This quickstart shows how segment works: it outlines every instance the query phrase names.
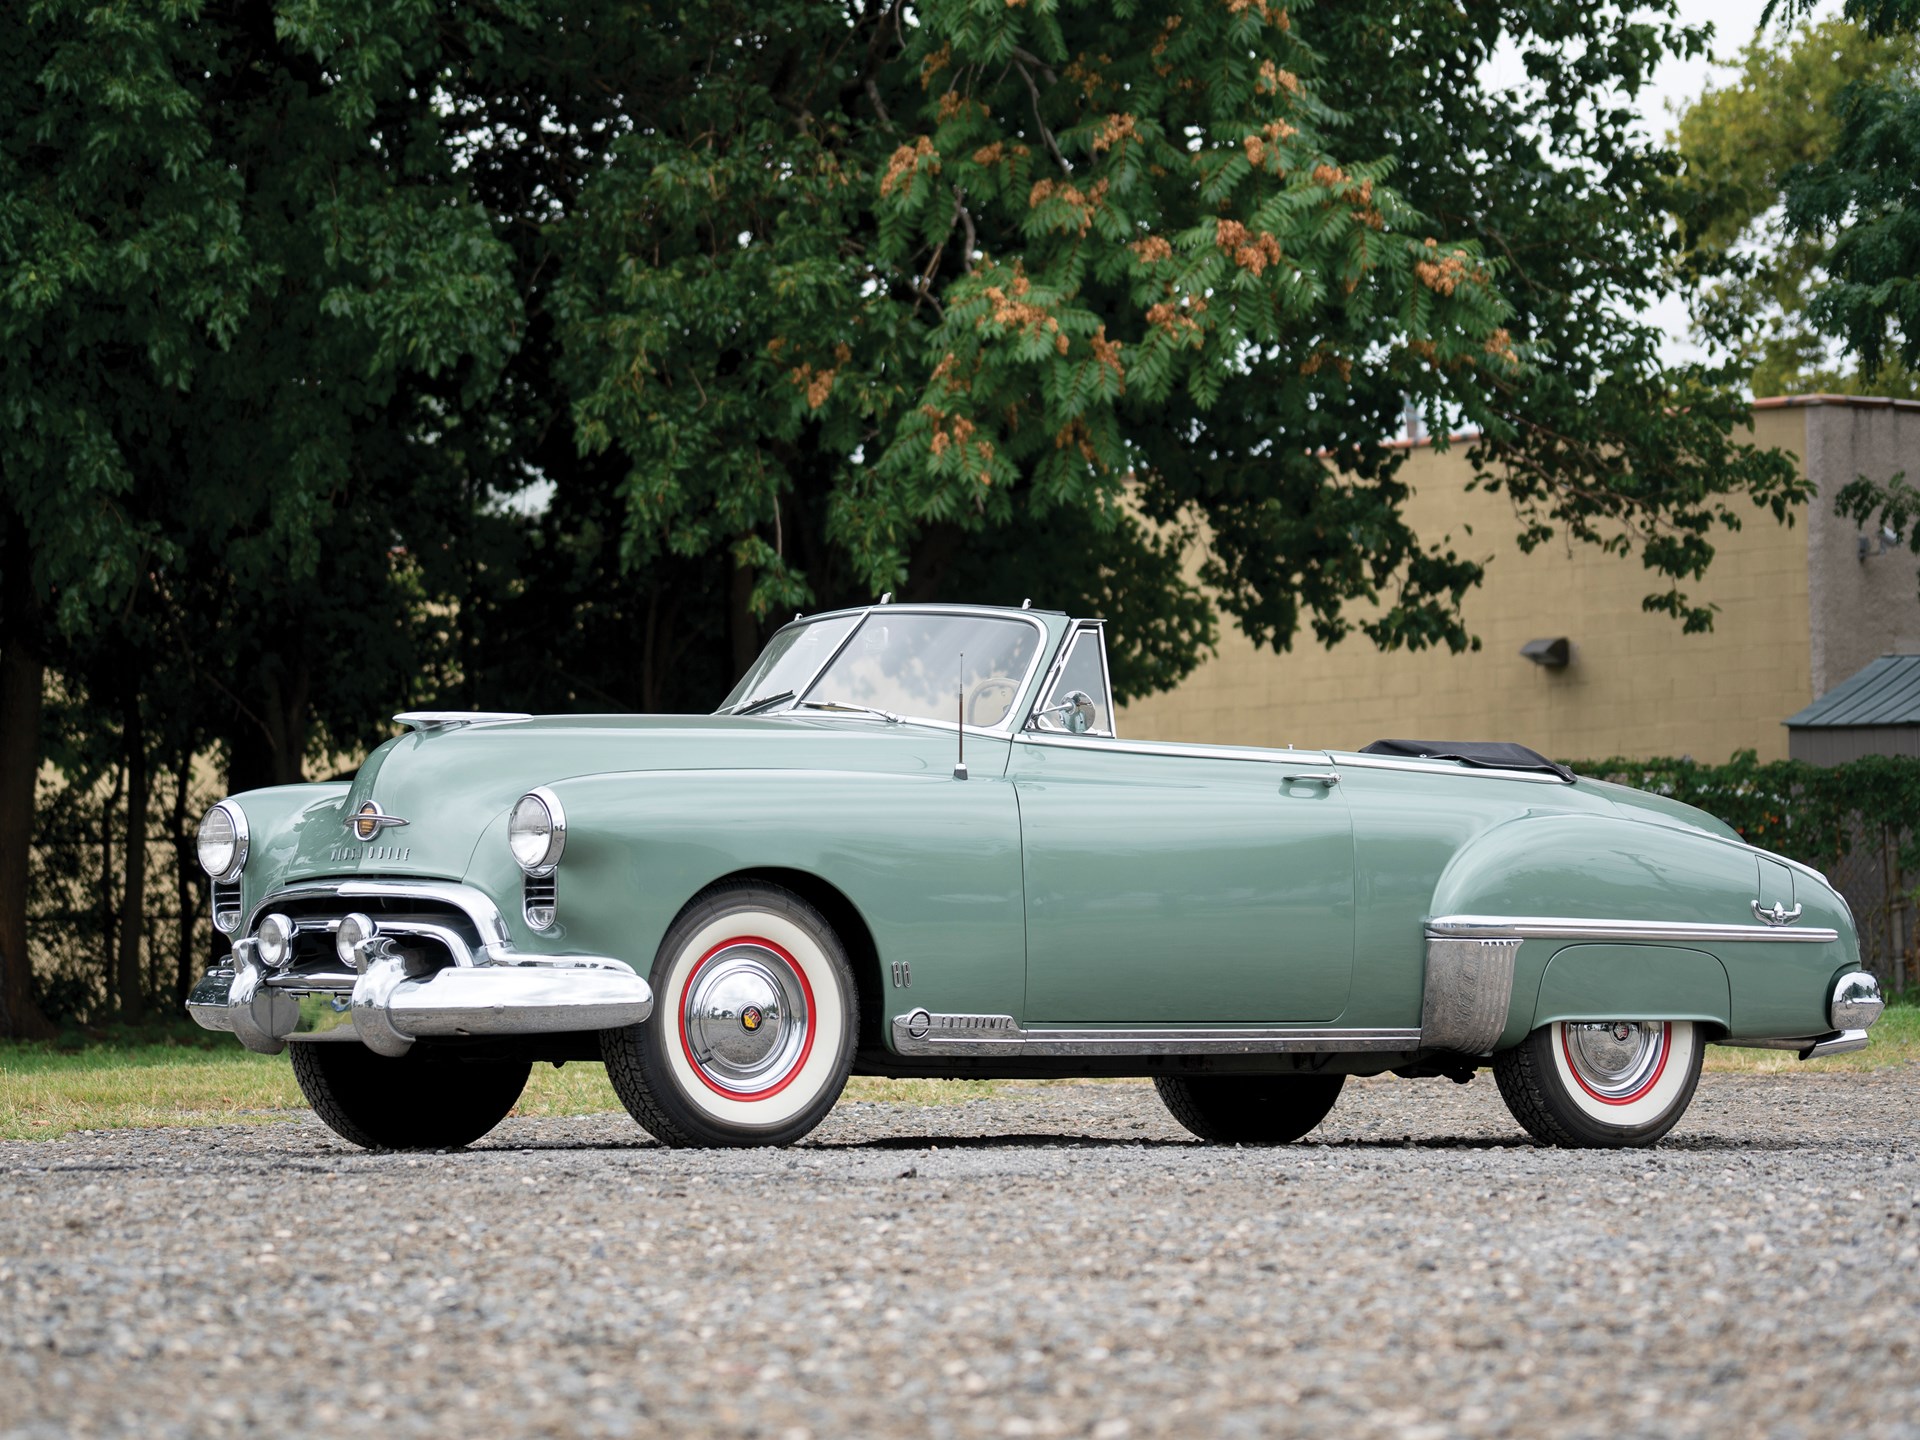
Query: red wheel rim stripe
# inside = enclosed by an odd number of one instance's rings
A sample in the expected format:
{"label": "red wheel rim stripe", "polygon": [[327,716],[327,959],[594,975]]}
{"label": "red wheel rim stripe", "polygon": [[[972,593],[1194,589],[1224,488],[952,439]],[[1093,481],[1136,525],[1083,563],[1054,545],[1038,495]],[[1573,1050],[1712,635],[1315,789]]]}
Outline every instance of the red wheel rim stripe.
{"label": "red wheel rim stripe", "polygon": [[1560,1037],[1568,1071],[1583,1091],[1600,1103],[1618,1106],[1630,1104],[1646,1096],[1659,1081],[1671,1054],[1671,1022],[1663,1022],[1660,1059],[1653,1073],[1645,1083],[1629,1095],[1618,1097],[1610,1097],[1597,1092],[1585,1082],[1572,1055],[1567,1037],[1568,1026],[1563,1022],[1560,1027]]}
{"label": "red wheel rim stripe", "polygon": [[[804,970],[783,946],[762,937],[742,936],[727,939],[714,946],[702,956],[682,987],[678,1011],[680,1045],[690,1067],[710,1091],[729,1099],[749,1102],[769,1098],[783,1091],[803,1070],[810,1055],[815,1031],[815,1010],[813,993]],[[733,1090],[716,1083],[693,1054],[687,1024],[687,1002],[700,973],[713,958],[727,949],[743,945],[758,947],[775,954],[786,963],[800,983],[806,1008],[806,1022],[800,1054],[784,1077],[771,1086],[751,1092]]]}

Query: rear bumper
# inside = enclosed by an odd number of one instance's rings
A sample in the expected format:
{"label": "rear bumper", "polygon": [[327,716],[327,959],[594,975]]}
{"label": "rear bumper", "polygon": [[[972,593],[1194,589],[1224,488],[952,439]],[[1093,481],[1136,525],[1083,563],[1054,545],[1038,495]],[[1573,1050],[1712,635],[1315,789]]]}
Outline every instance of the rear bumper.
{"label": "rear bumper", "polygon": [[[498,961],[449,966],[426,975],[410,975],[403,956],[371,956],[344,996],[355,1037],[380,1054],[403,1055],[417,1039],[462,1036],[506,1036],[619,1028],[646,1020],[654,1003],[649,984],[622,962],[608,957],[575,955],[515,963]],[[233,964],[210,969],[192,991],[186,1009],[203,1028],[233,1033],[249,1049],[271,1055],[298,1041],[299,999],[255,960],[253,940],[236,942]]]}

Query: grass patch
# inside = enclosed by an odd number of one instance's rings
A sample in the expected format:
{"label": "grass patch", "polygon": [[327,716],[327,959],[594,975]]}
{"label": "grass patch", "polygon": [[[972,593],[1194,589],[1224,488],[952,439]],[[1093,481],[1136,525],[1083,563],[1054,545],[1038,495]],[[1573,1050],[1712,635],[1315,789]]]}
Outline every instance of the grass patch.
{"label": "grass patch", "polygon": [[[218,1038],[213,1046],[115,1042],[83,1046],[0,1043],[0,1140],[52,1139],[78,1130],[287,1122],[301,1117],[307,1107],[285,1056],[261,1056]],[[600,1063],[572,1062],[561,1068],[536,1064],[515,1115],[546,1118],[620,1111],[621,1107]],[[997,1094],[1001,1081],[851,1078],[842,1100],[923,1105],[955,1104]]]}
{"label": "grass patch", "polygon": [[[82,1046],[0,1043],[0,1140],[51,1139],[77,1130],[288,1122],[307,1110],[286,1058],[254,1055],[224,1037],[207,1036],[211,1044],[152,1043],[130,1037]],[[1870,1032],[1870,1046],[1864,1051],[1802,1063],[1792,1052],[1709,1047],[1704,1067],[1710,1072],[1775,1074],[1886,1070],[1920,1062],[1920,1003],[1892,1005]],[[614,1112],[621,1108],[599,1063],[575,1062],[559,1069],[537,1064],[515,1115],[545,1118]],[[847,1085],[842,1101],[947,1106],[987,1098],[1033,1082],[853,1077]]]}
{"label": "grass patch", "polygon": [[1703,1069],[1715,1073],[1811,1073],[1845,1071],[1871,1071],[1898,1068],[1920,1061],[1920,1004],[1905,999],[1890,1005],[1868,1032],[1869,1044],[1865,1050],[1802,1062],[1793,1051],[1710,1046],[1707,1050]]}
{"label": "grass patch", "polygon": [[100,1045],[74,1050],[14,1043],[0,1048],[0,1139],[45,1139],[84,1129],[261,1122],[293,1119],[304,1102],[285,1059],[255,1055],[230,1042],[225,1049],[155,1045]]}

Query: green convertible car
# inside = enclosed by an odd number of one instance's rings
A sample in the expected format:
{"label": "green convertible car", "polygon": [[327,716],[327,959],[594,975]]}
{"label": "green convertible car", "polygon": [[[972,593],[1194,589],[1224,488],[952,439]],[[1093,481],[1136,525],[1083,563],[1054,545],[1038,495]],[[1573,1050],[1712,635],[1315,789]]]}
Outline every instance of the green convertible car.
{"label": "green convertible car", "polygon": [[233,947],[193,991],[190,1013],[259,1052],[287,1051],[304,1092],[327,1125],[365,1147],[445,1147],[478,1139],[511,1110],[535,1061],[604,1060],[616,1091],[639,1124],[668,1145],[785,1144],[819,1124],[851,1074],[1008,1077],[1151,1076],[1174,1117],[1207,1140],[1283,1144],[1305,1135],[1331,1110],[1347,1075],[1468,1078],[1489,1065],[1515,1118],[1540,1141],[1569,1146],[1648,1145],[1672,1128],[1692,1098],[1708,1042],[1795,1048],[1804,1057],[1859,1048],[1882,1006],[1843,899],[1813,870],[1751,847],[1710,815],[1659,797],[1580,777],[1515,744],[1384,741],[1359,754],[1141,742],[1116,735],[1101,623],[1033,609],[882,604],[787,625],[714,715],[689,717],[410,713],[351,781],[249,791],[216,804],[198,833],[217,925]]}

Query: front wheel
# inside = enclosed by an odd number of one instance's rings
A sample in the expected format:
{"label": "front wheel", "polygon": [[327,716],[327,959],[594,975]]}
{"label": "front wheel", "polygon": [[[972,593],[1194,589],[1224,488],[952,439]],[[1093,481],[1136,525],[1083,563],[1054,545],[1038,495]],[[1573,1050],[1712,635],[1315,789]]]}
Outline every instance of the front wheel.
{"label": "front wheel", "polygon": [[316,1115],[342,1138],[368,1149],[438,1149],[464,1147],[488,1133],[513,1109],[529,1078],[530,1062],[439,1053],[417,1044],[398,1058],[384,1057],[355,1042],[297,1041],[288,1046],[294,1075]]}
{"label": "front wheel", "polygon": [[1156,1077],[1154,1084],[1163,1102],[1176,1120],[1197,1137],[1213,1142],[1264,1145],[1290,1144],[1308,1134],[1326,1117],[1337,1100],[1346,1078],[1343,1074],[1324,1075]]}
{"label": "front wheel", "polygon": [[1519,1044],[1493,1057],[1493,1071],[1510,1112],[1533,1137],[1549,1145],[1582,1148],[1620,1148],[1652,1145],[1666,1135],[1684,1114],[1696,1089],[1705,1050],[1697,1024],[1688,1021],[1553,1022],[1535,1030]]}
{"label": "front wheel", "polygon": [[859,1008],[851,966],[843,947],[824,917],[798,895],[770,884],[734,882],[715,887],[686,910],[664,938],[652,970],[655,1010],[643,1024],[601,1032],[602,1052],[613,1089],[634,1119],[669,1146],[785,1145],[802,1138],[826,1116],[838,1098],[852,1065]]}

